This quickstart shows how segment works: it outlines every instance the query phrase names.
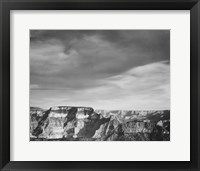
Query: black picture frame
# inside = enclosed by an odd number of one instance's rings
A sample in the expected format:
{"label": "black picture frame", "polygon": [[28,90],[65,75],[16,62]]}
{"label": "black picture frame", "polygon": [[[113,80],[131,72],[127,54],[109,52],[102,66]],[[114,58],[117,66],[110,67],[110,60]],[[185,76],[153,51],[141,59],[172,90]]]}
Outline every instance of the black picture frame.
{"label": "black picture frame", "polygon": [[[200,170],[200,111],[199,113],[200,106],[199,101],[200,93],[200,69],[197,68],[200,67],[200,4],[199,0],[0,0],[0,53],[0,92],[1,96],[0,103],[0,166],[1,170],[58,170],[111,170],[180,170]],[[110,162],[102,161],[94,162],[86,161],[88,162],[80,161],[55,161],[51,162],[43,161],[10,161],[10,94],[10,40],[10,10],[190,10],[190,42],[191,40],[190,49],[190,79],[190,105],[191,109],[190,114],[190,154],[191,160],[186,162],[187,161],[136,161],[130,162],[126,161],[116,162],[114,161]]]}

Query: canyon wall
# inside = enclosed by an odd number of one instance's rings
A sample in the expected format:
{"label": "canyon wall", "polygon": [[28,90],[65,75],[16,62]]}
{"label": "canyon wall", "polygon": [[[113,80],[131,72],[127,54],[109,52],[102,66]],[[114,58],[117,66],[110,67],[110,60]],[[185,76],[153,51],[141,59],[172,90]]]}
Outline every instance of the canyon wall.
{"label": "canyon wall", "polygon": [[30,140],[33,141],[170,141],[170,110],[148,111],[140,111],[102,110],[95,110],[90,107],[57,106],[59,107],[52,107],[47,110],[32,107],[30,110]]}

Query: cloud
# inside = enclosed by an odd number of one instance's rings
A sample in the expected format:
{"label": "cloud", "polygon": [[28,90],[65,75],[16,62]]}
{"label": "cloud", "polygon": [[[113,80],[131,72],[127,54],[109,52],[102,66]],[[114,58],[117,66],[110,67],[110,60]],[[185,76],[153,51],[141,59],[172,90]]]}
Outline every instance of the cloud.
{"label": "cloud", "polygon": [[30,89],[36,89],[40,87],[36,84],[31,84],[30,87]]}
{"label": "cloud", "polygon": [[[89,106],[100,109],[113,109],[136,110],[148,110],[169,109],[170,103],[170,77],[169,72],[170,68],[169,64],[165,61],[161,62],[153,63],[131,69],[119,75],[113,76],[106,79],[98,80],[101,82],[101,86],[86,89],[78,90],[71,89],[67,90],[44,91],[40,92],[31,91],[32,95],[37,97],[40,96],[39,100],[43,99],[43,103],[44,107],[52,106],[57,105],[68,105],[85,106]],[[37,103],[36,99],[33,103]]]}
{"label": "cloud", "polygon": [[89,106],[98,108],[142,109],[152,109],[169,108],[169,75],[170,51],[169,47],[170,32],[167,30],[58,30],[30,30],[30,85],[31,94],[30,99],[31,105],[48,108],[49,106],[62,105],[74,105]]}
{"label": "cloud", "polygon": [[31,84],[38,84],[40,87],[49,89],[62,88],[74,88],[79,89],[96,86],[99,86],[99,79],[101,79],[116,75],[138,66],[162,60],[169,60],[169,31],[105,31],[36,31],[32,30],[31,33],[31,41],[30,56],[31,64],[30,68],[31,72]]}

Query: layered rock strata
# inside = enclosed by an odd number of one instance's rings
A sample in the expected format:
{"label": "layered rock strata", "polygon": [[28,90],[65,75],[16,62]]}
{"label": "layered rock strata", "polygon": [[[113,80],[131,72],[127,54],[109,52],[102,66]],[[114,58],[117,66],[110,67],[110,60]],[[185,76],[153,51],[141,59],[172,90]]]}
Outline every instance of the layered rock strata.
{"label": "layered rock strata", "polygon": [[110,111],[104,110],[95,110],[90,107],[59,106],[57,107],[53,107],[47,110],[32,107],[30,110],[30,140],[35,141],[100,141],[170,141],[170,110],[154,111],[126,111],[114,110]]}

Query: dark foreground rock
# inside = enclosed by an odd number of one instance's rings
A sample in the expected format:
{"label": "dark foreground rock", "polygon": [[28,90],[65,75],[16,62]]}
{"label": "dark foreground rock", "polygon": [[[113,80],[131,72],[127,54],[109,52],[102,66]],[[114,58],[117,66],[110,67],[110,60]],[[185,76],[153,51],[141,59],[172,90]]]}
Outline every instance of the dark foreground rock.
{"label": "dark foreground rock", "polygon": [[44,110],[39,108],[30,108],[30,140],[33,141],[170,141],[170,110],[156,111],[117,111],[95,110],[90,107],[59,106],[57,107],[53,107],[48,110]]}

